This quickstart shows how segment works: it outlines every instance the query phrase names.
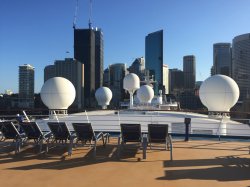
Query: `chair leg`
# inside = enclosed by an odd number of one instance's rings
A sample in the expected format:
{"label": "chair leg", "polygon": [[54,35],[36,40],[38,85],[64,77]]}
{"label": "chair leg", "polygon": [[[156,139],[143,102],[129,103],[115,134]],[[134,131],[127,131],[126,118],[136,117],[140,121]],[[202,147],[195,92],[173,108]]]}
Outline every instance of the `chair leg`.
{"label": "chair leg", "polygon": [[120,151],[121,147],[120,142],[121,144],[120,140],[121,142],[121,137],[119,135],[118,140],[117,153],[117,157],[120,158]]}
{"label": "chair leg", "polygon": [[147,137],[143,137],[142,145],[143,149],[143,159],[146,159],[146,155],[147,145]]}
{"label": "chair leg", "polygon": [[72,136],[70,139],[70,140],[68,154],[68,156],[71,156],[72,155],[73,143],[74,140]]}
{"label": "chair leg", "polygon": [[94,142],[93,155],[95,159],[96,157],[96,139]]}
{"label": "chair leg", "polygon": [[42,151],[43,141],[43,139],[39,139],[39,143],[38,141],[39,145],[39,155]]}

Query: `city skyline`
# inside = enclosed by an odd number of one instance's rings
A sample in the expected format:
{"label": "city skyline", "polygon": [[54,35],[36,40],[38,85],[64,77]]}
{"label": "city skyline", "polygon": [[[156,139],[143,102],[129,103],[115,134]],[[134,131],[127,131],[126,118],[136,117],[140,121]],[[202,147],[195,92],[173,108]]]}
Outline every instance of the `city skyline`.
{"label": "city skyline", "polygon": [[[206,79],[210,74],[210,69],[213,63],[213,44],[223,42],[231,43],[235,36],[250,32],[250,25],[246,24],[250,17],[250,2],[241,0],[236,2],[232,0],[210,1],[201,2],[197,0],[192,0],[185,2],[181,0],[175,1],[166,0],[168,1],[158,0],[153,2],[148,0],[128,1],[116,1],[108,0],[104,2],[99,0],[93,0],[93,27],[102,28],[104,35],[104,70],[109,64],[122,63],[127,64],[127,68],[137,57],[145,56],[145,44],[144,39],[147,34],[162,29],[164,30],[164,49],[163,53],[164,59],[163,63],[168,65],[170,69],[176,68],[181,69],[183,56],[191,54],[196,56],[197,81]],[[41,2],[36,2],[29,0],[25,0],[21,2],[17,0],[1,2],[0,11],[0,60],[2,67],[0,73],[0,92],[2,93],[7,89],[13,90],[14,93],[18,92],[18,66],[25,64],[30,64],[35,67],[35,93],[40,92],[43,82],[43,71],[44,67],[51,64],[58,59],[71,58],[74,56],[73,47],[73,20],[75,9],[75,1],[63,2],[58,0],[52,1],[45,0]],[[79,0],[79,13],[77,17],[76,28],[88,28],[88,0]]]}

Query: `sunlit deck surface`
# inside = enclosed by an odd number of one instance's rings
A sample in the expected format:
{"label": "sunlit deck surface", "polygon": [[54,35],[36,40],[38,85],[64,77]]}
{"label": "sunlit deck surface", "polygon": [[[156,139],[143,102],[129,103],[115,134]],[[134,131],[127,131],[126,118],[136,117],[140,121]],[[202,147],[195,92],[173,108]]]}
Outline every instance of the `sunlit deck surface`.
{"label": "sunlit deck surface", "polygon": [[135,146],[130,146],[122,152],[120,161],[116,158],[116,152],[117,138],[112,138],[110,143],[105,148],[100,145],[97,148],[97,158],[93,160],[91,148],[78,146],[80,147],[75,148],[71,157],[67,156],[66,148],[61,147],[57,147],[50,150],[47,156],[37,154],[38,149],[34,148],[29,145],[24,147],[18,155],[14,155],[13,150],[3,142],[0,143],[0,183],[2,187],[15,186],[21,187],[24,186],[58,187],[69,186],[105,186],[109,187],[116,186],[136,187],[143,186],[155,186],[169,187],[183,186],[187,187],[204,186],[212,187],[219,186],[235,187],[238,186],[250,187],[250,157],[249,150],[250,142],[223,141],[205,140],[193,140],[186,142],[179,140],[174,140],[174,160],[170,162],[170,154],[161,147],[154,148],[147,151],[147,159],[142,161],[142,150],[137,150]]}

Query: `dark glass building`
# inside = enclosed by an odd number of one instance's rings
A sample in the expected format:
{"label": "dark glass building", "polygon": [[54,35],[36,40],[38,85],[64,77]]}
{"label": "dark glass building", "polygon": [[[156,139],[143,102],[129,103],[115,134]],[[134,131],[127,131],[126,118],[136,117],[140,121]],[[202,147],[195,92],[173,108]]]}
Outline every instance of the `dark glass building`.
{"label": "dark glass building", "polygon": [[95,64],[95,82],[96,82],[95,85],[96,89],[103,86],[103,59],[104,53],[103,48],[104,50],[103,43],[103,32],[99,29],[96,28],[95,31]]}
{"label": "dark glass building", "polygon": [[102,86],[103,82],[103,34],[101,30],[99,29],[74,29],[74,58],[78,61],[84,64],[84,87],[85,103],[85,107],[89,108],[90,107],[94,107],[95,105],[95,98],[94,94],[96,89]]}
{"label": "dark glass building", "polygon": [[218,74],[226,75],[231,77],[231,69],[232,65],[231,61],[232,57],[231,50],[231,44],[229,43],[217,43],[213,45],[213,66],[214,70],[213,75]]}
{"label": "dark glass building", "polygon": [[150,74],[150,76],[153,76],[156,82],[157,82],[154,87],[155,95],[158,95],[159,91],[164,89],[163,86],[163,30],[159,30],[161,31],[158,31],[148,34],[145,39],[145,65],[147,70],[149,70]]}
{"label": "dark glass building", "polygon": [[187,55],[189,56],[184,56],[183,59],[183,65],[184,81],[184,89],[191,89],[191,90],[195,88],[196,76],[196,63],[195,56],[193,55]]}
{"label": "dark glass building", "polygon": [[169,79],[170,93],[174,95],[175,95],[179,93],[183,90],[184,86],[184,75],[183,71],[176,69],[169,69]]}

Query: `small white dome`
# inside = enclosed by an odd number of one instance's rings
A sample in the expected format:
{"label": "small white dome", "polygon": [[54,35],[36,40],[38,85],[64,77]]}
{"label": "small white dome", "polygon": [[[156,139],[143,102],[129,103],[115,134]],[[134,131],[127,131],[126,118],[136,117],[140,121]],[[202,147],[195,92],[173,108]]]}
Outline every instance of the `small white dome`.
{"label": "small white dome", "polygon": [[75,88],[73,84],[68,80],[62,77],[55,77],[46,81],[43,85],[40,92],[41,98],[44,104],[50,109],[66,109],[74,102],[76,94]]}
{"label": "small white dome", "polygon": [[148,85],[143,85],[143,87],[142,85],[138,91],[137,89],[137,96],[141,103],[150,103],[154,96],[154,92],[152,88],[153,87],[151,87]]}
{"label": "small white dome", "polygon": [[208,111],[229,111],[231,107],[235,105],[238,100],[239,96],[239,88],[236,82],[231,78],[227,76],[223,75],[214,75],[205,80],[200,87],[199,94],[201,101],[208,109]]}
{"label": "small white dome", "polygon": [[107,87],[101,87],[97,89],[95,93],[95,97],[98,103],[98,105],[102,106],[102,108],[106,108],[107,104],[108,106],[112,98],[112,91]]}
{"label": "small white dome", "polygon": [[129,91],[130,92],[134,93],[136,90],[140,88],[140,81],[139,77],[135,74],[134,73],[130,73],[124,77],[123,82],[123,87],[124,89]]}

